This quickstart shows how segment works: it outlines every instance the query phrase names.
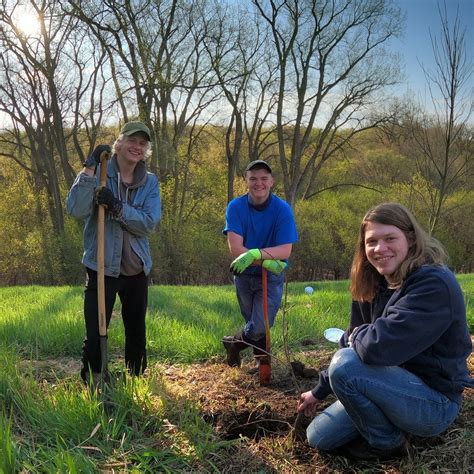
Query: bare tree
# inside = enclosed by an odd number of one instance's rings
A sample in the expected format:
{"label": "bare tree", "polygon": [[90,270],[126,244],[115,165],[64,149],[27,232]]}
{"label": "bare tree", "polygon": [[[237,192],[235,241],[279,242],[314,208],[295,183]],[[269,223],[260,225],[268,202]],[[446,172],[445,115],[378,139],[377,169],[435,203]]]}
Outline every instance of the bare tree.
{"label": "bare tree", "polygon": [[21,168],[31,189],[25,189],[25,198],[31,196],[33,219],[27,223],[36,229],[41,239],[42,265],[47,283],[59,283],[67,272],[64,245],[64,235],[65,227],[63,203],[65,189],[72,184],[75,174],[73,165],[69,162],[69,137],[73,138],[76,151],[82,152],[83,141],[81,128],[92,116],[84,110],[87,100],[87,91],[92,89],[89,85],[98,78],[96,73],[87,72],[88,64],[85,52],[91,50],[84,35],[77,34],[74,22],[62,15],[55,0],[37,2],[32,0],[26,2],[1,0],[0,13],[0,110],[5,123],[0,135],[0,154]]}
{"label": "bare tree", "polygon": [[434,62],[433,70],[422,66],[427,82],[432,105],[434,112],[430,114],[426,113],[414,119],[409,125],[411,132],[410,155],[414,157],[419,175],[427,182],[426,191],[429,219],[429,230],[431,234],[435,231],[446,208],[446,202],[452,192],[466,187],[473,177],[473,135],[470,123],[473,107],[472,88],[469,81],[473,74],[472,58],[467,57],[465,30],[461,28],[458,13],[451,25],[449,21],[445,3],[443,8],[438,3],[438,10],[441,23],[441,31],[438,37],[430,33]]}
{"label": "bare tree", "polygon": [[[63,182],[69,188],[76,174],[69,158],[68,140],[72,137],[76,154],[83,159],[83,140],[80,135],[80,129],[94,118],[96,112],[90,112],[89,105],[95,109],[103,110],[102,105],[98,106],[97,91],[102,91],[106,82],[100,75],[102,71],[100,65],[90,71],[92,49],[83,30],[79,33],[73,19],[65,17],[60,11],[58,2],[53,0],[40,3],[31,0],[26,6],[20,1],[12,3],[3,0],[0,12],[0,44],[2,51],[0,62],[0,109],[9,119],[11,125],[2,136],[8,156],[32,176],[38,192],[44,191],[48,198],[49,212],[54,230],[60,235],[64,231],[63,208]],[[22,31],[20,15],[26,12],[33,15],[37,24],[35,31]],[[103,118],[99,117],[98,123],[93,123],[95,132]]]}
{"label": "bare tree", "polygon": [[379,124],[380,118],[375,120],[370,117],[370,106],[375,105],[376,93],[386,86],[396,82],[398,75],[396,65],[383,48],[384,43],[401,30],[400,12],[392,3],[384,0],[369,0],[362,2],[347,0],[272,0],[262,1],[252,0],[257,11],[266,21],[272,30],[273,46],[279,65],[279,93],[276,115],[279,157],[286,199],[293,205],[298,197],[307,198],[314,192],[317,176],[325,162],[344,148],[356,133]]}
{"label": "bare tree", "polygon": [[229,202],[234,196],[234,183],[236,174],[239,170],[245,139],[248,145],[246,158],[252,160],[260,156],[260,152],[271,133],[264,127],[274,104],[272,100],[272,86],[275,82],[277,68],[275,61],[272,62],[269,47],[268,27],[260,21],[256,21],[244,7],[217,3],[214,16],[209,20],[208,36],[205,42],[207,51],[219,85],[229,106],[222,115],[226,116],[225,150],[227,165],[227,198]]}
{"label": "bare tree", "polygon": [[69,13],[78,18],[94,33],[108,55],[113,81],[123,120],[127,121],[136,116],[150,125],[155,145],[150,167],[164,181],[171,177],[176,179],[179,173],[178,149],[187,133],[187,127],[216,100],[215,89],[211,87],[214,80],[214,74],[204,53],[206,2],[191,3],[174,0],[147,0],[137,3],[107,0],[99,3],[70,0],[68,4]]}
{"label": "bare tree", "polygon": [[99,141],[108,139],[102,136],[107,133],[105,126],[116,111],[116,101],[112,86],[112,79],[107,61],[107,54],[92,34],[80,24],[76,24],[71,33],[70,51],[68,53],[68,60],[74,72],[74,80],[70,85],[69,103],[67,107],[68,115],[64,132],[70,148],[73,146],[72,154],[76,157],[76,163],[81,165]]}

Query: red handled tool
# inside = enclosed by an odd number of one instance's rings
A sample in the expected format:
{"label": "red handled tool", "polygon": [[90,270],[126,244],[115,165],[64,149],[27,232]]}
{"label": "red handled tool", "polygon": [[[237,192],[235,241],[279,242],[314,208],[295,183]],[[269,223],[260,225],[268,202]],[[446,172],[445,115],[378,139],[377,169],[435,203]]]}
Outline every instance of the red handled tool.
{"label": "red handled tool", "polygon": [[262,266],[262,291],[263,313],[265,329],[265,347],[266,354],[260,358],[259,367],[259,377],[260,385],[264,386],[270,384],[271,372],[270,341],[270,328],[268,316],[268,300],[267,277],[267,270]]}

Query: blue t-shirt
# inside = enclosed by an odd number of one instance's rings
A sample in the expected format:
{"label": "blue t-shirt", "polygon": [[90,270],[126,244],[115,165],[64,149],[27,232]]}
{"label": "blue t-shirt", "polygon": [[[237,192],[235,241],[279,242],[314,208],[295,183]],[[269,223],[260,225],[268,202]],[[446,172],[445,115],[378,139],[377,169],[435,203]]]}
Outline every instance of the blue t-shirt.
{"label": "blue t-shirt", "polygon": [[[235,233],[243,237],[243,244],[247,249],[273,247],[286,244],[292,244],[298,241],[298,235],[295,221],[292,209],[286,202],[275,195],[271,194],[265,206],[261,209],[257,209],[250,203],[248,194],[236,198],[229,202],[226,211],[226,221],[223,233],[226,234],[230,231]],[[250,267],[243,273],[260,273],[260,267]]]}

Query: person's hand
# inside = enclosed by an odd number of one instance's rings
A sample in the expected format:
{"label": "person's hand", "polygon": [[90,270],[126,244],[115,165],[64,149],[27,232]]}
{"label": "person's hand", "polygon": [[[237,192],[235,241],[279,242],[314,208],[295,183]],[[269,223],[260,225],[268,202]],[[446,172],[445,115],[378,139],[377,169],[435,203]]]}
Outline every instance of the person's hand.
{"label": "person's hand", "polygon": [[258,249],[251,249],[246,252],[241,254],[232,262],[229,269],[235,273],[241,273],[256,260],[261,259],[261,251]]}
{"label": "person's hand", "polygon": [[351,347],[352,347],[353,342],[353,338],[356,330],[357,328],[358,327],[354,328],[350,335],[349,334],[348,341],[348,346]]}
{"label": "person's hand", "polygon": [[262,261],[262,265],[265,269],[276,275],[279,275],[282,271],[286,269],[287,265],[287,263],[281,260],[277,260],[267,259]]}
{"label": "person's hand", "polygon": [[301,394],[299,402],[297,409],[298,412],[303,412],[305,416],[310,417],[314,414],[317,404],[318,400],[313,395],[311,391],[308,391]]}
{"label": "person's hand", "polygon": [[106,187],[100,186],[96,188],[95,193],[96,203],[99,205],[103,205],[110,213],[116,217],[118,217],[121,215],[123,206],[121,201],[115,197],[110,189]]}
{"label": "person's hand", "polygon": [[93,151],[91,154],[83,164],[86,168],[96,168],[98,164],[100,164],[101,160],[101,156],[103,152],[111,153],[111,147],[108,145],[98,145]]}

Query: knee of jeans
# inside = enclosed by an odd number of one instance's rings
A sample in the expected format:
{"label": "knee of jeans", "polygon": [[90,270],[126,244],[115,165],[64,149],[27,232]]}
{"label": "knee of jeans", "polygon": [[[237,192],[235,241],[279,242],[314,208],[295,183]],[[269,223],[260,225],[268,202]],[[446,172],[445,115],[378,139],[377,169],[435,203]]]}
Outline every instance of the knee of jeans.
{"label": "knee of jeans", "polygon": [[355,369],[349,366],[356,365],[361,362],[356,352],[351,348],[344,348],[337,351],[334,355],[331,361],[330,365],[328,369],[328,374],[331,381],[339,379],[341,376],[345,377],[347,373],[352,373]]}
{"label": "knee of jeans", "polygon": [[306,433],[307,435],[307,441],[310,447],[323,451],[329,451],[333,448],[333,444],[328,438],[324,436],[324,433],[319,432],[317,428],[313,426],[313,423],[308,426]]}

